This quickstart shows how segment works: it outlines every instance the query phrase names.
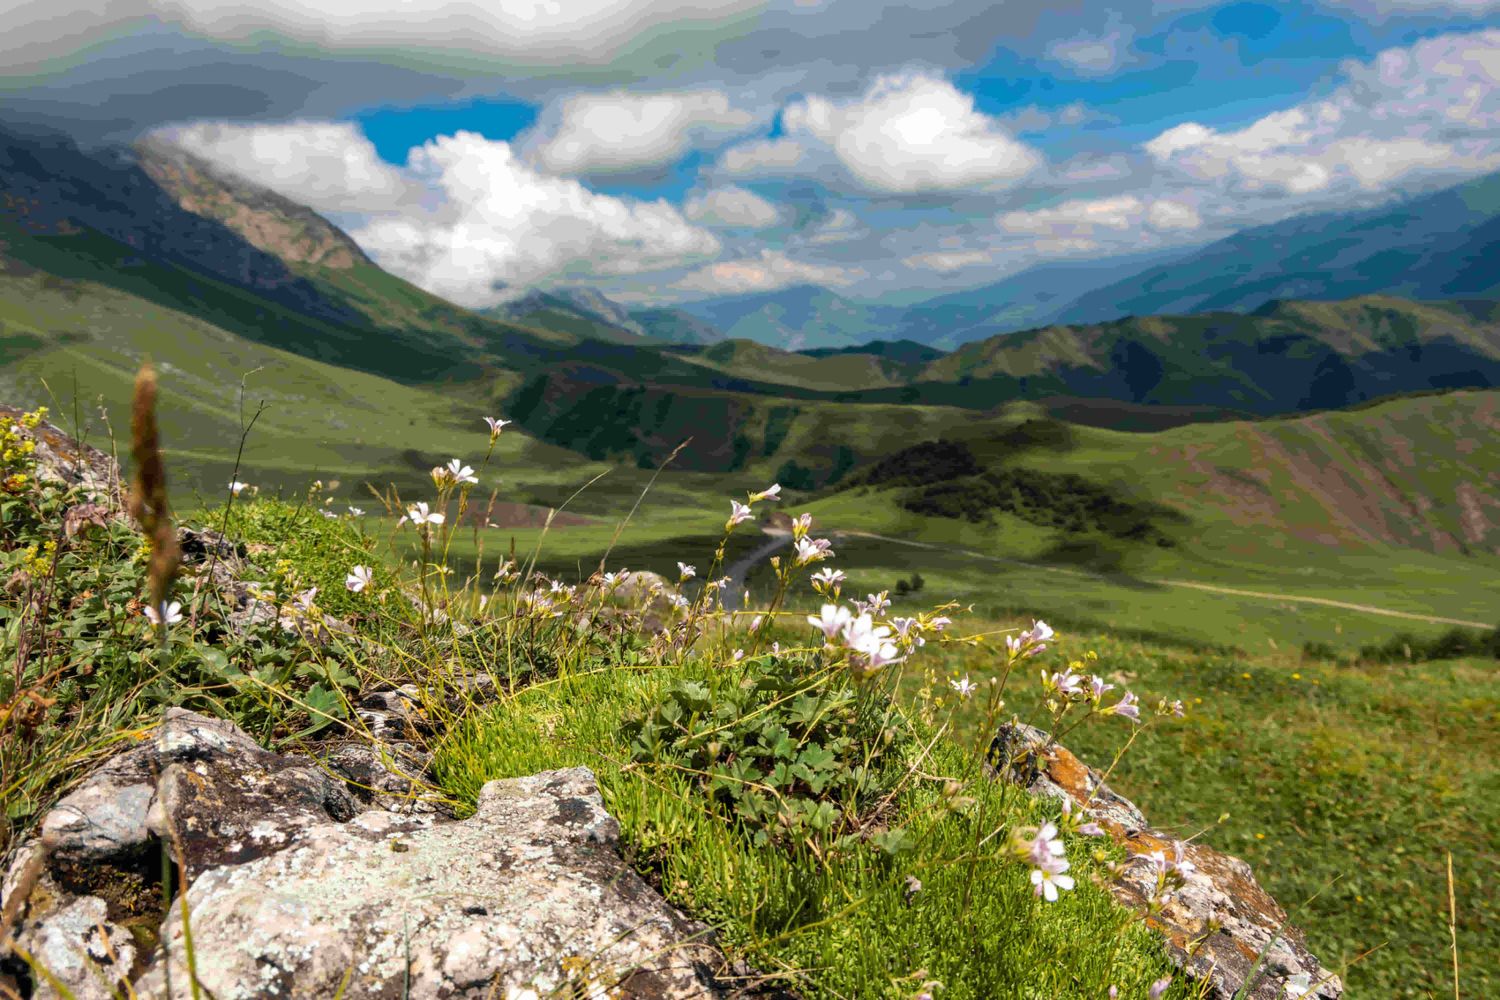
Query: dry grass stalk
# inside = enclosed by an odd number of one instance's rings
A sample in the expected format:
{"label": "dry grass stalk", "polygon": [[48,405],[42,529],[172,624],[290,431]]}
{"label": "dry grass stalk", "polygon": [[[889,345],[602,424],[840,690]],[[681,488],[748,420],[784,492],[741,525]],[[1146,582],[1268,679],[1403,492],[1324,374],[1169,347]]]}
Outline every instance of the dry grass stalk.
{"label": "dry grass stalk", "polygon": [[153,367],[146,361],[136,377],[131,409],[132,451],[134,470],[130,500],[130,514],[141,526],[151,550],[148,578],[152,607],[163,608],[178,566],[180,555],[176,535],[171,522],[164,465],[159,445],[156,418],[157,381]]}

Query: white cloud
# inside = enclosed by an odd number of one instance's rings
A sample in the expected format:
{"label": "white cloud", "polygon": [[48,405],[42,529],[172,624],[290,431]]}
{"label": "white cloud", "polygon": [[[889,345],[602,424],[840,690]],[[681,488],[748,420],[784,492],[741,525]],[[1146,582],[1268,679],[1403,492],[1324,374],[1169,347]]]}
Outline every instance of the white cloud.
{"label": "white cloud", "polygon": [[1378,190],[1422,172],[1474,173],[1500,165],[1500,30],[1433,37],[1409,47],[1384,50],[1368,63],[1345,63],[1346,82],[1326,97],[1265,116],[1239,131],[1223,132],[1192,122],[1169,129],[1143,145],[1147,155],[1189,179],[1232,187],[1304,196],[1347,189]]}
{"label": "white cloud", "polygon": [[1097,34],[1085,33],[1052,42],[1047,48],[1047,55],[1052,59],[1067,66],[1080,74],[1093,75],[1105,75],[1115,72],[1128,61],[1128,49],[1134,38],[1134,30],[1114,16],[1105,32]]}
{"label": "white cloud", "polygon": [[781,212],[772,204],[749,190],[734,186],[726,186],[689,197],[684,204],[684,214],[691,220],[705,225],[738,228],[762,229],[776,225],[781,219]]}
{"label": "white cloud", "polygon": [[717,166],[728,174],[737,176],[770,175],[795,171],[804,162],[807,152],[803,144],[790,139],[779,138],[767,140],[755,140],[728,149],[721,156]]}
{"label": "white cloud", "polygon": [[1007,132],[996,119],[975,110],[973,98],[939,77],[910,73],[879,77],[857,101],[837,102],[823,96],[810,96],[785,108],[782,118],[783,127],[792,137],[825,143],[853,178],[870,189],[902,194],[975,188],[997,189],[1010,186],[1040,165],[1041,156]]}
{"label": "white cloud", "polygon": [[430,291],[468,306],[485,306],[499,300],[498,285],[524,285],[562,276],[616,276],[678,266],[718,254],[721,245],[711,233],[693,226],[666,201],[642,202],[594,193],[575,180],[544,175],[521,161],[509,144],[464,132],[434,140],[411,153],[409,171],[441,201],[435,210],[374,215],[350,234],[384,267]]}
{"label": "white cloud", "polygon": [[1394,14],[1466,15],[1479,16],[1500,9],[1500,0],[1323,0],[1330,6],[1338,8],[1348,8],[1381,19]]}
{"label": "white cloud", "polygon": [[715,262],[690,273],[674,283],[674,287],[684,291],[721,295],[771,291],[801,284],[845,286],[866,276],[864,270],[833,265],[822,265],[792,259],[780,251],[764,249],[757,256],[736,260]]}
{"label": "white cloud", "polygon": [[993,263],[993,257],[990,252],[982,250],[958,250],[956,251],[937,251],[913,255],[902,258],[902,263],[909,268],[947,273],[981,265],[987,265]]}
{"label": "white cloud", "polygon": [[799,241],[808,245],[827,245],[846,242],[856,238],[862,234],[856,216],[849,210],[836,206],[828,215],[797,235]]}
{"label": "white cloud", "polygon": [[593,174],[639,170],[674,163],[695,146],[713,145],[743,131],[757,119],[751,112],[733,107],[725,94],[711,90],[692,91],[644,94],[615,91],[607,93],[574,95],[547,109],[537,127],[520,141],[528,159],[551,172],[561,174]]}
{"label": "white cloud", "polygon": [[296,122],[283,125],[249,126],[218,123],[202,123],[161,131],[161,136],[213,164],[250,179],[320,212],[367,212],[393,208],[414,197],[416,192],[397,169],[381,160],[372,144],[353,124],[329,122]]}
{"label": "white cloud", "polygon": [[1194,207],[1186,202],[1167,199],[1145,200],[1132,194],[1106,198],[1069,200],[1045,209],[1006,212],[996,219],[998,227],[1006,233],[1036,236],[1051,240],[1091,240],[1103,230],[1121,233],[1140,231],[1148,227],[1157,230],[1196,229],[1202,221]]}

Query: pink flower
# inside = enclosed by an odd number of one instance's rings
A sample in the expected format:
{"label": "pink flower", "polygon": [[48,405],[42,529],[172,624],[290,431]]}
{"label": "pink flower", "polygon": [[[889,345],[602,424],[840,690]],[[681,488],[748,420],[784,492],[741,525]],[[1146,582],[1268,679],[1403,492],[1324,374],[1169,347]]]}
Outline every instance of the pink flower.
{"label": "pink flower", "polygon": [[1058,836],[1058,828],[1050,822],[1043,825],[1028,844],[1028,858],[1034,866],[1045,869],[1052,865],[1055,859],[1062,857],[1065,852],[1064,844]]}
{"label": "pink flower", "polygon": [[1152,983],[1148,990],[1148,1000],[1159,1000],[1165,993],[1172,981],[1172,977],[1168,976],[1160,979]]}
{"label": "pink flower", "polygon": [[801,537],[796,540],[795,546],[796,556],[796,565],[800,566],[824,560],[834,555],[829,539],[809,539],[805,537]]}
{"label": "pink flower", "polygon": [[838,605],[824,603],[819,616],[808,616],[807,621],[812,625],[820,629],[824,634],[827,642],[831,643],[849,627],[853,617],[848,609]]}
{"label": "pink flower", "polygon": [[1053,862],[1054,868],[1033,868],[1030,878],[1033,885],[1035,895],[1042,897],[1048,902],[1056,902],[1059,896],[1058,889],[1071,890],[1075,887],[1073,878],[1065,874],[1070,864],[1064,859],[1059,858]]}
{"label": "pink flower", "polygon": [[483,418],[489,427],[492,440],[499,436],[504,427],[513,421],[489,417]]}
{"label": "pink flower", "polygon": [[731,515],[726,525],[726,530],[744,522],[753,516],[750,506],[731,500],[732,511]]}
{"label": "pink flower", "polygon": [[373,575],[371,568],[363,565],[355,565],[346,577],[345,585],[348,590],[355,593],[360,592],[372,583]]}
{"label": "pink flower", "polygon": [[1137,696],[1133,692],[1126,691],[1118,703],[1107,710],[1107,714],[1119,715],[1139,722],[1140,714]]}
{"label": "pink flower", "polygon": [[748,502],[753,503],[763,500],[780,500],[780,484],[773,484],[772,486],[762,491],[750,494]]}

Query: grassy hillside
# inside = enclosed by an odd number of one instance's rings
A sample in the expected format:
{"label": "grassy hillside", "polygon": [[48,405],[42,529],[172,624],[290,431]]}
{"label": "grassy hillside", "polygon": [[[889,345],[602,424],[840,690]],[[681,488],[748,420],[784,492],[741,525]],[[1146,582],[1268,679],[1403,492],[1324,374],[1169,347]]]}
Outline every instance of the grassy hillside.
{"label": "grassy hillside", "polygon": [[1307,215],[1237,233],[1181,260],[1150,268],[1078,297],[1058,318],[1065,323],[1095,322],[1120,316],[1219,310],[1250,311],[1270,300],[1287,298],[1329,300],[1380,293],[1428,300],[1491,297],[1500,291],[1495,265],[1500,246],[1500,174],[1492,174],[1440,192],[1364,211]]}

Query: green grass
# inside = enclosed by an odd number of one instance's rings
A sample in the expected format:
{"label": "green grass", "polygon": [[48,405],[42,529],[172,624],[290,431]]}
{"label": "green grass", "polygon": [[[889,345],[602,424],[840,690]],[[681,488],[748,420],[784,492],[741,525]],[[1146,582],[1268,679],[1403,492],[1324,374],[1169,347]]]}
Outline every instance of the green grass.
{"label": "green grass", "polygon": [[[1168,970],[1152,937],[1111,903],[1106,893],[1080,878],[1078,889],[1053,906],[1034,898],[1023,866],[1001,855],[1002,835],[975,854],[974,845],[984,834],[1041,821],[1043,806],[1010,786],[970,779],[965,792],[977,800],[965,815],[944,810],[943,778],[973,778],[973,759],[945,741],[924,757],[921,742],[900,740],[882,763],[900,774],[919,764],[924,775],[896,796],[889,826],[906,828],[916,846],[892,857],[864,845],[816,854],[804,847],[758,847],[705,801],[692,776],[670,757],[655,764],[633,764],[622,730],[626,719],[659,703],[668,681],[690,679],[713,689],[734,683],[736,674],[708,658],[668,669],[583,672],[531,687],[461,728],[440,750],[437,767],[445,788],[471,804],[484,782],[553,768],[588,766],[599,779],[604,800],[636,854],[636,863],[675,902],[720,928],[726,943],[763,972],[779,973],[807,997],[912,997],[928,979],[940,981],[948,998],[1095,998],[1117,984],[1126,996],[1143,995],[1148,984]],[[922,889],[908,902],[908,876],[920,879]],[[1084,842],[1072,847],[1083,858]]]}
{"label": "green grass", "polygon": [[[1345,977],[1350,997],[1428,998],[1452,995],[1447,919],[1446,854],[1453,853],[1464,996],[1500,996],[1500,972],[1493,958],[1500,945],[1500,909],[1493,888],[1500,875],[1500,766],[1500,686],[1493,661],[1442,661],[1404,665],[1340,665],[1292,656],[1250,656],[1198,651],[1084,632],[1066,636],[1040,665],[1056,669],[1064,659],[1095,649],[1105,675],[1120,674],[1148,705],[1160,698],[1181,698],[1189,704],[1187,718],[1152,727],[1137,739],[1110,781],[1141,806],[1154,824],[1182,835],[1203,831],[1204,842],[1249,861],[1259,879],[1306,933],[1311,950],[1333,969],[1350,964]],[[1110,761],[1124,739],[1123,732],[1084,727],[1067,738],[1071,748],[1095,763]],[[938,670],[982,677],[993,671],[993,659],[951,646],[931,651]],[[1019,687],[1010,707],[1024,718],[1037,706]],[[969,739],[985,739],[970,718]]]}

